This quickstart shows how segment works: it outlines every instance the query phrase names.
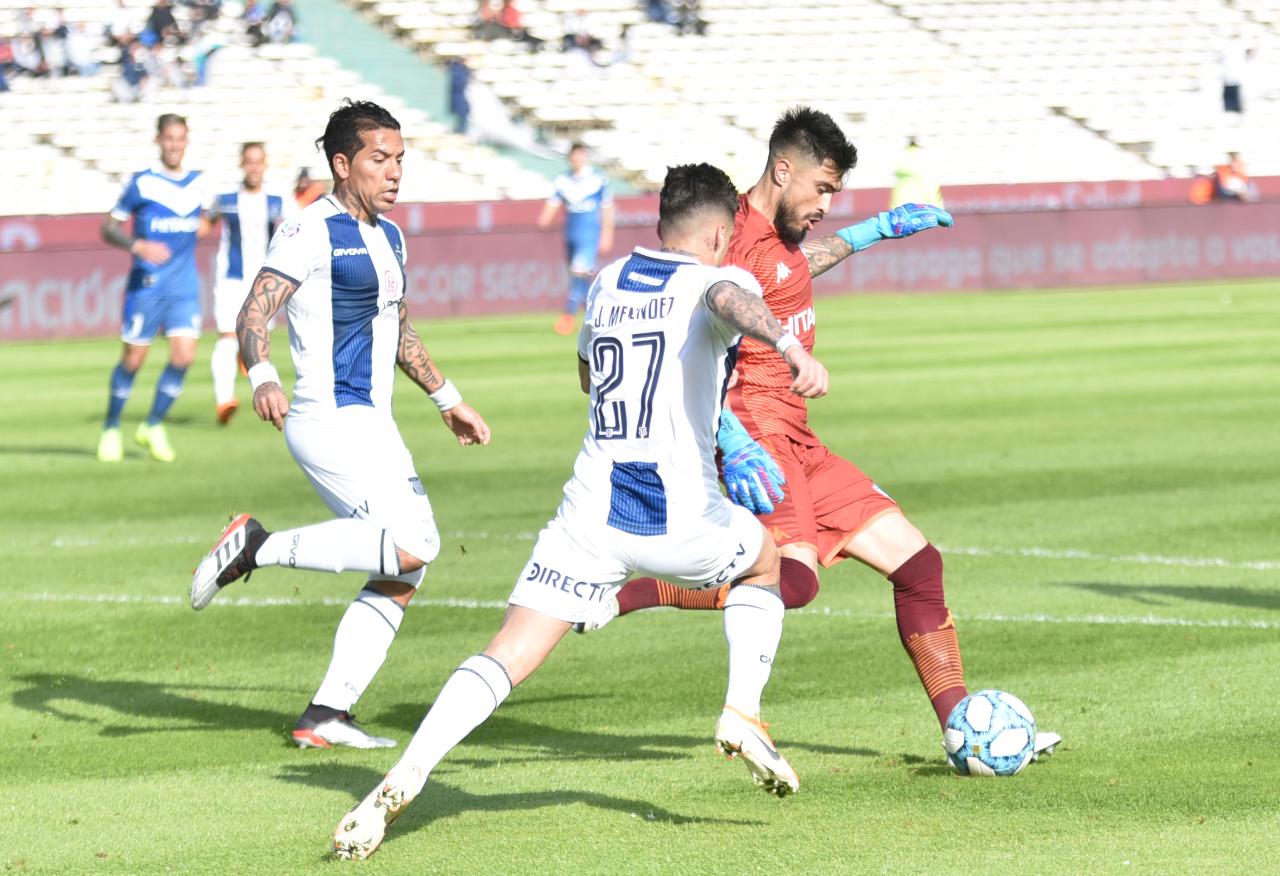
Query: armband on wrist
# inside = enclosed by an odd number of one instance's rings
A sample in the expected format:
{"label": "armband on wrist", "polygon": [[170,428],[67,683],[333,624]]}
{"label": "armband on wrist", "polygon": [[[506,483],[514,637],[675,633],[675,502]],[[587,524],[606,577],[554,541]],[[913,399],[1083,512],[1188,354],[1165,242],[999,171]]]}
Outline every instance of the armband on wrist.
{"label": "armband on wrist", "polygon": [[459,391],[451,381],[446,379],[440,388],[428,395],[441,413],[445,412],[462,403],[462,397]]}
{"label": "armband on wrist", "polygon": [[787,331],[775,344],[775,348],[779,354],[785,357],[786,352],[793,347],[798,346],[802,343],[793,332]]}
{"label": "armband on wrist", "polygon": [[278,372],[270,362],[265,361],[259,363],[248,369],[247,376],[254,392],[262,385],[268,383],[281,384]]}

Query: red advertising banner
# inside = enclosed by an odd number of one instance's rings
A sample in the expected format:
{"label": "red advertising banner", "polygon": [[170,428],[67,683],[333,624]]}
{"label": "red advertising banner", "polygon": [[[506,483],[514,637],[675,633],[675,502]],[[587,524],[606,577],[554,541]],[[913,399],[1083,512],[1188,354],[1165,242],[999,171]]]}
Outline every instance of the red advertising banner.
{"label": "red advertising banner", "polygon": [[[884,242],[844,261],[815,282],[820,295],[858,291],[935,291],[1057,287],[1271,276],[1280,276],[1280,202],[964,215],[952,229],[926,232],[909,240]],[[403,206],[392,214],[407,231],[409,312],[417,318],[558,310],[569,285],[559,232],[537,232],[522,214],[538,205],[527,203],[494,206],[487,231],[427,227],[437,210],[474,222],[485,205]],[[112,335],[118,331],[128,257],[97,240],[98,216],[0,220],[0,242],[25,240],[19,222],[34,230],[40,240],[33,249],[18,245],[0,253],[0,341]],[[619,226],[615,256],[638,244],[654,246],[656,213],[646,214],[644,204],[626,204],[627,222]],[[849,210],[842,204],[818,232],[827,233],[847,221]],[[213,247],[205,244],[198,254],[208,289]],[[509,209],[521,218],[499,216]]]}

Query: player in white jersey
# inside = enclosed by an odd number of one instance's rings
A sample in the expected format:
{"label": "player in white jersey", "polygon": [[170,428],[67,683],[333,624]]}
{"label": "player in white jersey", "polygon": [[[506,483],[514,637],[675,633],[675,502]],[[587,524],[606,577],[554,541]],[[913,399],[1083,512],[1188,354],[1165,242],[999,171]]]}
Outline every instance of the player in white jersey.
{"label": "player in white jersey", "polygon": [[269,191],[263,187],[267,161],[264,144],[247,141],[241,148],[240,166],[243,174],[241,184],[233,190],[217,192],[207,206],[204,218],[209,225],[221,222],[222,230],[215,262],[213,307],[218,336],[211,358],[211,367],[215,397],[215,415],[219,424],[226,425],[240,406],[234,391],[238,365],[238,344],[235,334],[237,317],[249,290],[249,285],[263,263],[271,236],[280,225],[295,218],[298,212],[297,203],[292,194]]}
{"label": "player in white jersey", "polygon": [[333,845],[339,857],[366,858],[381,842],[386,828],[421,790],[434,766],[544,661],[566,632],[635,569],[662,569],[670,578],[697,587],[708,581],[737,581],[726,601],[725,633],[729,646],[729,686],[715,738],[723,753],[744,758],[757,784],[779,797],[798,789],[798,779],[759,721],[760,700],[781,636],[783,608],[779,593],[779,560],[773,540],[748,511],[732,504],[718,491],[713,451],[725,383],[741,333],[775,345],[795,374],[792,391],[813,398],[826,393],[827,372],[768,312],[755,279],[738,268],[719,268],[727,252],[737,204],[737,192],[724,172],[703,163],[669,169],[660,199],[661,252],[641,248],[603,270],[593,285],[579,342],[581,386],[590,396],[589,428],[556,517],[543,529],[511,595],[504,623],[482,654],[465,659],[440,692],[399,762],[367,797],[339,822]]}
{"label": "player in white jersey", "polygon": [[[248,366],[256,414],[283,430],[291,454],[337,519],[273,534],[247,513],[234,518],[193,575],[190,594],[193,609],[203,609],[223,587],[266,565],[338,572],[368,572],[368,582],[345,613],[335,635],[332,658],[323,682],[291,734],[299,747],[387,747],[395,741],[370,735],[353,720],[350,711],[382,665],[408,605],[440,545],[430,503],[392,416],[391,397],[396,365],[431,396],[460,445],[487,444],[491,434],[484,420],[439,373],[408,319],[405,299],[404,238],[396,225],[381,216],[396,204],[404,150],[399,124],[383,107],[367,102],[346,102],[331,116],[322,141],[335,181],[334,193],[305,208],[299,219],[281,226],[240,312],[237,327],[241,355]],[[268,321],[286,301],[296,381],[291,405],[269,360]]]}

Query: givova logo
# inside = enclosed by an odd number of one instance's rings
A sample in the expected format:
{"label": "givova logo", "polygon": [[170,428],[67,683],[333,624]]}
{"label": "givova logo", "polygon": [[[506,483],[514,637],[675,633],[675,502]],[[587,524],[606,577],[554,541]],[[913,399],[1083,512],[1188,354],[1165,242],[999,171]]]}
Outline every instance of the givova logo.
{"label": "givova logo", "polygon": [[340,257],[349,256],[368,255],[368,249],[365,247],[335,247],[332,251],[332,257],[336,258]]}

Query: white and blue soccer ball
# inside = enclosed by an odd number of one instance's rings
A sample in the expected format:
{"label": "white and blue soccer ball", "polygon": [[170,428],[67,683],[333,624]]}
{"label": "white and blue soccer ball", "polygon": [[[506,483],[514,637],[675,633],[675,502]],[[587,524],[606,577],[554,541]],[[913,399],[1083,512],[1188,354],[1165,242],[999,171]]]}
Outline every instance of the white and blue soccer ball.
{"label": "white and blue soccer ball", "polygon": [[964,775],[1009,776],[1020,772],[1032,759],[1036,734],[1035,720],[1027,706],[1013,694],[997,690],[983,690],[971,694],[959,702],[949,715],[944,732],[944,745],[948,758],[957,771]]}

